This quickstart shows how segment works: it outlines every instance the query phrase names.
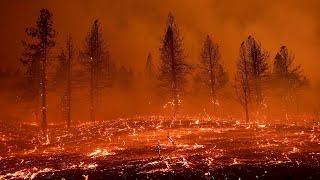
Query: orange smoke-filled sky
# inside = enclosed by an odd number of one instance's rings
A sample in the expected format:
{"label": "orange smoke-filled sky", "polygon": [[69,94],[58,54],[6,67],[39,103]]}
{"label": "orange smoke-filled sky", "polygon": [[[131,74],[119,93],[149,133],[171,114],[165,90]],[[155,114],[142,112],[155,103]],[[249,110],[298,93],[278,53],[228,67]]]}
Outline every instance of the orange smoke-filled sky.
{"label": "orange smoke-filled sky", "polygon": [[318,68],[320,64],[320,1],[316,0],[259,1],[253,0],[234,1],[222,0],[126,0],[119,1],[111,0],[32,0],[2,0],[0,8],[0,67],[14,69],[20,65],[18,59],[22,51],[21,40],[25,37],[24,28],[34,24],[41,8],[49,8],[53,13],[56,30],[59,31],[57,48],[61,47],[64,38],[67,32],[71,32],[75,40],[77,47],[81,48],[82,44],[91,24],[95,18],[99,19],[103,26],[104,36],[107,41],[112,59],[116,61],[118,65],[124,64],[140,71],[144,68],[147,54],[150,50],[155,60],[159,60],[158,50],[160,46],[160,40],[163,33],[168,12],[172,12],[175,16],[184,38],[185,46],[189,62],[198,62],[200,49],[206,34],[210,34],[221,46],[222,59],[230,73],[234,70],[240,44],[248,35],[252,35],[261,42],[263,47],[270,51],[272,60],[281,45],[287,45],[295,54],[297,63],[302,65],[306,73],[314,82],[320,80],[320,72]]}

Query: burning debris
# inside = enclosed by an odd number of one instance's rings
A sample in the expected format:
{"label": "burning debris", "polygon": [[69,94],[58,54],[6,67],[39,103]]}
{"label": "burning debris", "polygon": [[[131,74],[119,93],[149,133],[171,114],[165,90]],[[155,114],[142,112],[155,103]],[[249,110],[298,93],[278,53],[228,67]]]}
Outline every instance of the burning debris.
{"label": "burning debris", "polygon": [[88,156],[96,158],[95,157],[107,156],[111,155],[115,155],[115,153],[113,152],[109,152],[108,150],[104,149],[97,148],[97,149],[88,155]]}
{"label": "burning debris", "polygon": [[[125,173],[135,174],[139,177],[161,174],[180,173],[187,173],[197,174],[203,168],[202,176],[221,177],[217,172],[230,172],[234,167],[266,169],[270,177],[277,168],[288,168],[293,165],[297,170],[306,166],[314,167],[319,169],[320,155],[320,129],[319,125],[307,126],[300,126],[269,124],[253,123],[249,125],[230,121],[222,121],[216,122],[210,119],[192,118],[185,117],[182,121],[182,126],[178,122],[169,127],[172,119],[161,117],[151,120],[147,117],[138,117],[134,119],[119,119],[112,121],[107,121],[99,123],[85,123],[68,132],[54,126],[48,128],[48,134],[43,143],[42,133],[35,130],[33,126],[25,125],[10,138],[6,138],[0,142],[4,145],[1,151],[0,163],[2,164],[0,177],[4,179],[24,178],[57,177],[66,178],[72,174],[84,175],[89,178],[93,174],[103,177],[114,175],[121,177],[129,175]],[[3,137],[9,137],[8,131],[3,131]],[[256,175],[260,177],[260,170],[256,170]],[[230,174],[225,177],[236,177]],[[185,125],[189,128],[180,128]],[[136,134],[132,137],[132,131]],[[164,125],[159,127],[159,123]],[[15,166],[18,162],[19,166]]]}

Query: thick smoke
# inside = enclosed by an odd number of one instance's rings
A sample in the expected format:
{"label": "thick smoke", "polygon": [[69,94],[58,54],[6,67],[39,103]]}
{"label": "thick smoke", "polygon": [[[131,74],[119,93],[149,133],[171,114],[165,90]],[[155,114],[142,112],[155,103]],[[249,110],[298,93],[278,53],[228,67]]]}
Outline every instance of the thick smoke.
{"label": "thick smoke", "polygon": [[[98,18],[102,24],[105,38],[107,42],[111,57],[120,68],[121,64],[132,68],[135,73],[144,71],[147,55],[150,51],[155,61],[159,63],[159,53],[160,41],[163,34],[167,15],[170,11],[174,14],[184,39],[187,60],[191,63],[199,62],[201,46],[207,34],[211,35],[215,41],[220,44],[222,59],[232,81],[241,42],[251,35],[261,42],[264,49],[270,51],[270,65],[280,46],[285,45],[295,54],[296,63],[301,64],[312,85],[316,85],[320,79],[320,72],[318,68],[320,64],[319,58],[320,42],[320,13],[316,7],[320,6],[320,1],[309,1],[289,0],[280,2],[274,1],[256,1],[252,0],[238,1],[217,1],[205,0],[201,1],[191,0],[166,1],[159,0],[155,1],[141,0],[110,1],[100,0],[91,1],[87,0],[75,0],[65,1],[61,0],[37,1],[30,0],[26,1],[13,0],[2,2],[0,9],[0,35],[1,39],[0,58],[0,68],[15,71],[22,66],[18,59],[22,51],[21,40],[25,38],[24,28],[34,24],[40,9],[44,7],[53,11],[56,30],[59,32],[55,51],[59,50],[65,37],[68,32],[72,33],[77,47],[82,48],[85,37],[94,19]],[[126,104],[127,108],[132,110],[133,106]]]}

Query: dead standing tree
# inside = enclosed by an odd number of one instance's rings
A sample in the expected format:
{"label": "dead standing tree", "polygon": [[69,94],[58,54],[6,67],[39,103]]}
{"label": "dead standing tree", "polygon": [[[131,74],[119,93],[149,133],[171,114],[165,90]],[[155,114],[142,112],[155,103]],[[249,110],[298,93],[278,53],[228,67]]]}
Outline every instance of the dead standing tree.
{"label": "dead standing tree", "polygon": [[245,112],[245,118],[247,123],[248,123],[250,119],[249,114],[249,106],[251,98],[251,92],[250,73],[250,68],[249,61],[247,57],[247,48],[244,42],[242,42],[240,49],[239,56],[237,64],[237,69],[235,77],[235,87],[236,93],[238,100],[243,108]]}
{"label": "dead standing tree", "polygon": [[237,67],[236,80],[236,91],[240,102],[245,109],[246,117],[246,121],[249,121],[249,106],[253,101],[257,110],[260,110],[265,100],[263,92],[265,83],[269,75],[268,69],[269,69],[267,60],[269,56],[268,52],[263,50],[260,43],[251,36],[249,36],[246,41],[241,44],[240,51],[240,55]]}
{"label": "dead standing tree", "polygon": [[108,53],[105,49],[105,43],[103,39],[102,34],[101,25],[98,20],[95,20],[91,28],[91,30],[88,34],[85,41],[85,46],[82,53],[82,58],[85,65],[89,71],[90,73],[90,109],[89,107],[91,121],[95,121],[96,119],[96,111],[97,95],[98,95],[101,88],[105,87],[102,82],[103,78],[107,78],[103,76],[107,67],[106,66],[106,61],[108,58]]}
{"label": "dead standing tree", "polygon": [[159,78],[160,87],[169,97],[172,101],[173,111],[174,117],[178,111],[178,108],[180,104],[180,97],[185,85],[186,79],[186,74],[188,70],[188,66],[185,60],[186,55],[185,55],[183,47],[183,41],[179,31],[179,29],[172,14],[169,14],[166,29],[162,41],[162,45],[160,51],[161,62],[160,66],[158,80]]}
{"label": "dead standing tree", "polygon": [[[26,34],[31,38],[29,42],[24,41],[23,45],[28,49],[29,49],[31,53],[29,57],[35,57],[28,60],[22,61],[30,65],[29,69],[33,77],[39,76],[39,92],[41,103],[40,107],[41,113],[41,126],[44,133],[46,133],[47,125],[47,101],[46,103],[47,95],[47,90],[46,86],[47,82],[47,67],[48,55],[51,48],[55,46],[55,42],[54,38],[56,34],[55,30],[53,29],[53,25],[52,14],[49,10],[45,9],[40,9],[40,15],[36,22],[36,27],[31,27],[26,29]],[[39,75],[35,74],[39,73]]]}
{"label": "dead standing tree", "polygon": [[72,63],[75,52],[75,49],[73,43],[72,38],[70,34],[68,34],[66,41],[66,45],[64,49],[62,49],[58,59],[59,59],[60,64],[59,62],[58,72],[61,76],[58,80],[63,82],[64,85],[62,98],[63,110],[65,116],[66,124],[67,122],[67,127],[70,128],[71,122],[71,117],[72,89]]}
{"label": "dead standing tree", "polygon": [[213,42],[209,35],[208,35],[203,45],[203,47],[200,56],[201,54],[201,65],[200,63],[201,74],[200,78],[205,85],[207,87],[210,89],[211,99],[211,101],[213,105],[213,111],[215,115],[216,113],[216,107],[218,104],[217,95],[217,91],[225,85],[227,81],[227,76],[225,71],[220,60],[220,55],[219,48],[218,44]]}

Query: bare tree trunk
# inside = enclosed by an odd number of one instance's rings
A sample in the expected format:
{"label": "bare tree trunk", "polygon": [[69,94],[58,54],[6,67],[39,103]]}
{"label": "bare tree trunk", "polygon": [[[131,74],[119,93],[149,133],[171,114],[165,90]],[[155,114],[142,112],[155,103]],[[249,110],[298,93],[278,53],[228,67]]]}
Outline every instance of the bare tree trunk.
{"label": "bare tree trunk", "polygon": [[175,56],[173,44],[173,40],[172,38],[174,37],[171,37],[170,47],[171,53],[170,51],[171,55],[171,61],[172,75],[173,85],[172,83],[173,103],[173,109],[174,107],[173,112],[175,118],[178,111],[178,103],[179,103],[177,88],[176,69],[175,64]]}
{"label": "bare tree trunk", "polygon": [[46,68],[47,54],[46,43],[43,43],[43,57],[42,64],[41,81],[41,107],[42,119],[41,124],[43,132],[43,133],[47,133],[45,132],[47,129],[47,113],[46,96]]}
{"label": "bare tree trunk", "polygon": [[[249,110],[248,110],[248,103],[247,102],[245,103],[245,116],[246,116],[246,123],[248,123],[249,122]],[[247,100],[246,100],[247,101]]]}
{"label": "bare tree trunk", "polygon": [[178,112],[178,105],[179,101],[178,97],[177,92],[178,91],[174,90],[174,101],[173,99],[174,103],[174,116],[175,118]]}
{"label": "bare tree trunk", "polygon": [[[39,123],[40,119],[39,118],[39,109],[40,111],[39,102],[39,90],[38,93],[37,93],[35,102],[34,107],[35,118],[35,122]],[[38,81],[37,83],[39,83]]]}
{"label": "bare tree trunk", "polygon": [[244,96],[245,100],[244,104],[245,106],[246,122],[247,124],[249,121],[249,109],[248,111],[249,107],[248,109],[249,93],[250,89],[249,88],[249,83],[248,72],[249,74],[247,67],[247,63],[248,62],[244,61],[245,65],[244,64],[245,72],[245,89]]}
{"label": "bare tree trunk", "polygon": [[90,117],[92,122],[96,121],[95,120],[95,111],[94,113],[95,107],[95,102],[94,87],[94,67],[93,63],[94,63],[92,59],[91,59],[90,76],[91,76],[90,79]]}
{"label": "bare tree trunk", "polygon": [[212,101],[213,105],[213,111],[215,117],[216,115],[216,96],[215,92],[216,94],[215,89],[216,79],[215,79],[213,70],[214,66],[212,61],[212,57],[210,53],[209,59],[210,57],[209,61],[210,59],[210,72],[211,88],[211,96],[213,103]]}
{"label": "bare tree trunk", "polygon": [[67,126],[69,130],[71,123],[71,58],[72,54],[71,40],[69,36],[68,39],[68,52],[67,69]]}

